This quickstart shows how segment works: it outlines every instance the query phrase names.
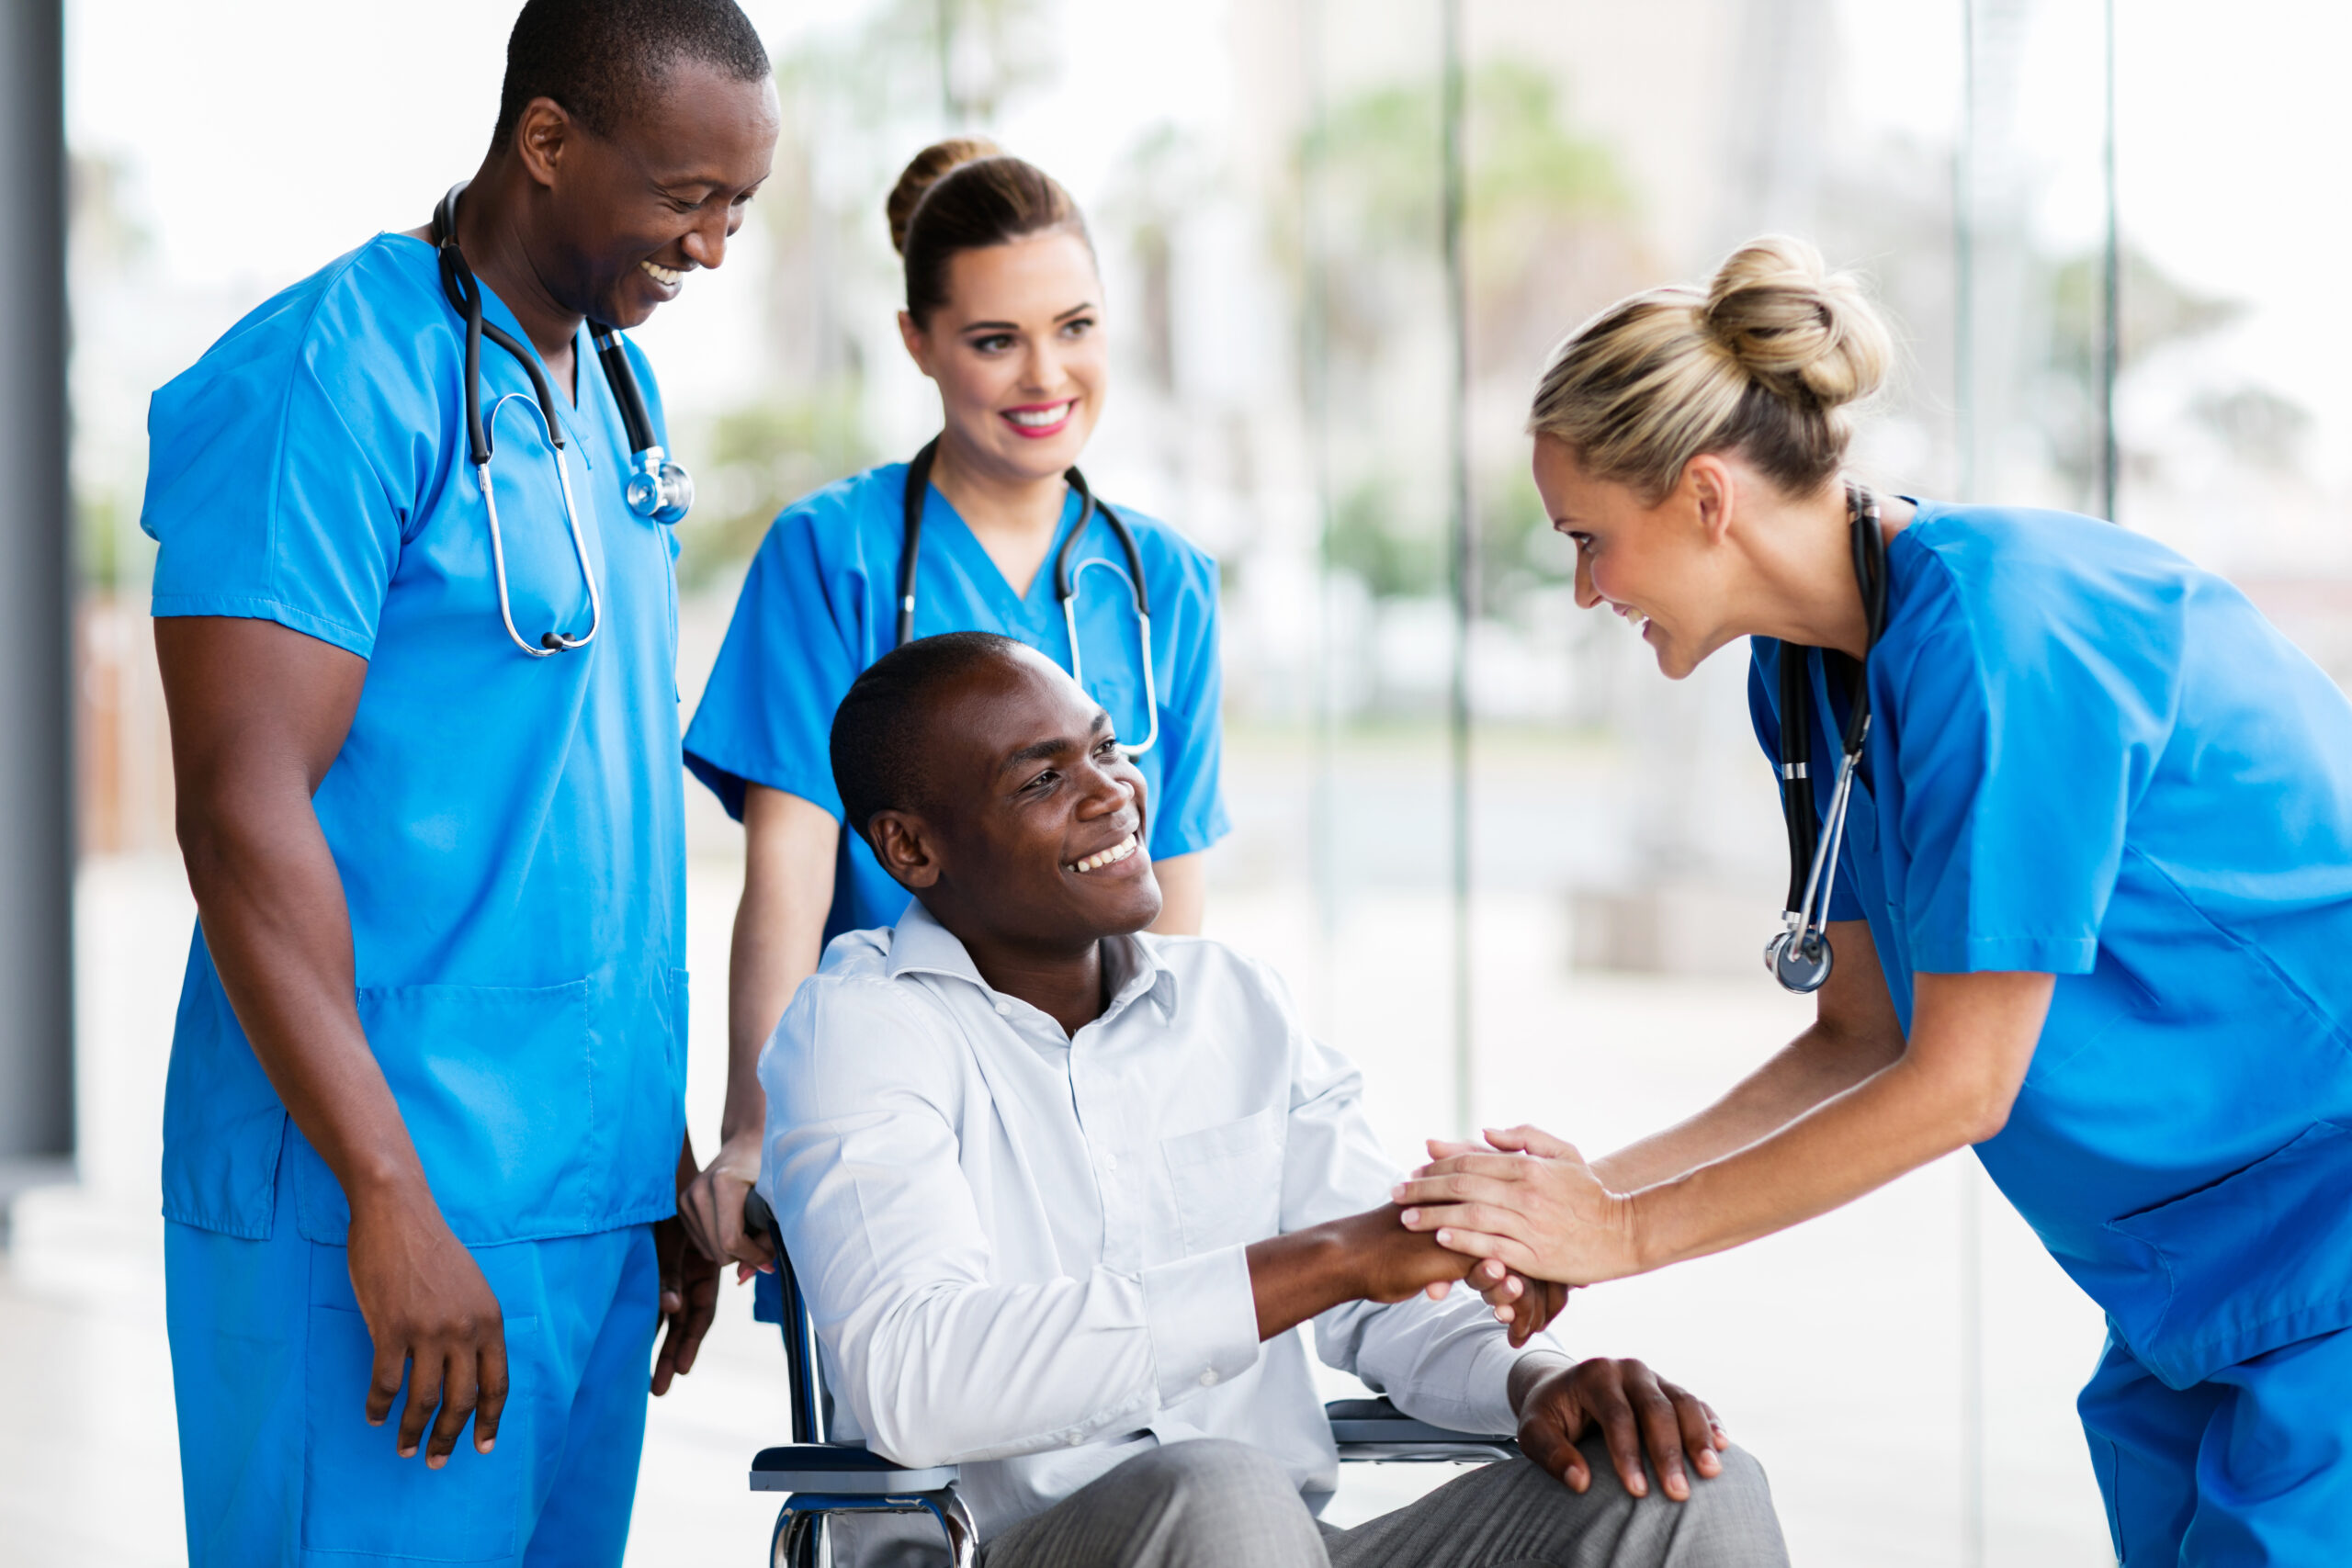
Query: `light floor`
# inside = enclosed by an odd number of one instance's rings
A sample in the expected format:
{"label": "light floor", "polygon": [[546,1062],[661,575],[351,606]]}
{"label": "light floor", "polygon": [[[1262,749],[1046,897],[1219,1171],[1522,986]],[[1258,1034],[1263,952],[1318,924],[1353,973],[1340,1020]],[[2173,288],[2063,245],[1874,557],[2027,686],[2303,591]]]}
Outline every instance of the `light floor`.
{"label": "light floor", "polygon": [[[2099,1348],[2099,1314],[2050,1263],[1968,1158],[1920,1172],[1836,1215],[1735,1253],[1588,1292],[1562,1320],[1561,1334],[1579,1351],[1641,1356],[1709,1398],[1770,1472],[1795,1560],[1807,1568],[1962,1568],[1966,1565],[1962,1230],[1973,1202],[1981,1239],[1983,1563],[2084,1568],[2110,1562],[2102,1515],[2070,1402]],[[78,914],[84,1040],[83,1188],[26,1200],[0,1296],[0,1560],[27,1568],[184,1562],[153,1190],[162,1070],[190,912],[175,864],[122,861],[86,868]],[[1532,895],[1480,904],[1477,1108],[1489,1120],[1535,1122],[1598,1151],[1683,1115],[1759,1061],[1804,1015],[1764,980],[1638,978],[1570,974],[1559,909]],[[1447,1130],[1446,998],[1436,960],[1449,942],[1446,906],[1430,895],[1363,896],[1338,932],[1322,934],[1298,890],[1218,888],[1213,931],[1282,965],[1319,1022],[1365,1064],[1374,1118],[1402,1158],[1419,1134]],[[643,1565],[762,1562],[772,1508],[743,1487],[751,1450],[783,1438],[785,1384],[772,1331],[752,1325],[741,1295],[730,1298],[696,1372],[652,1409],[629,1561]],[[694,1025],[694,1126],[707,1138],[715,1125],[722,1067],[724,946],[736,871],[718,860],[696,865],[690,916],[701,998]],[[1333,1517],[1352,1523],[1452,1473],[1412,1466],[1350,1470]]]}

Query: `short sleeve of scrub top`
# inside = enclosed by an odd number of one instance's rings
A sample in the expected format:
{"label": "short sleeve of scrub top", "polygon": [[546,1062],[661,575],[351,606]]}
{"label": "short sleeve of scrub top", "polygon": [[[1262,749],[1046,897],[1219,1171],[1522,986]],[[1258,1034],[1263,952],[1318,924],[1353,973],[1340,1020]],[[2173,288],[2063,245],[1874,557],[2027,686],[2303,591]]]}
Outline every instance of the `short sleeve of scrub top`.
{"label": "short sleeve of scrub top", "polygon": [[[685,763],[739,819],[750,783],[796,795],[842,818],[829,753],[832,716],[855,677],[893,646],[905,465],[893,463],[835,483],[788,507],[771,528],[752,563],[724,643],[685,738]],[[1222,681],[1217,648],[1217,579],[1215,560],[1159,521],[1121,507],[1144,558],[1151,607],[1159,739],[1139,761],[1151,784],[1150,852],[1163,860],[1204,850],[1230,829],[1220,790]],[[1027,593],[1017,597],[937,490],[930,491],[920,565],[916,636],[964,629],[993,631],[1030,644],[1069,668],[1068,635],[1053,593],[1051,552]],[[1081,571],[1080,630],[1087,685],[1110,709],[1122,735],[1139,735],[1141,683],[1134,678],[1136,625],[1119,571]],[[845,836],[826,934],[895,923],[909,899],[854,834]],[[1076,552],[1080,560],[1118,553],[1099,520]],[[1072,496],[1054,545],[1078,519],[1079,503]]]}
{"label": "short sleeve of scrub top", "polygon": [[[1873,722],[1867,752],[1882,833],[1873,877],[1855,877],[1851,834],[1831,918],[1860,919],[1864,912],[1847,889],[1883,880],[1883,895],[1902,928],[1912,969],[1931,973],[2023,971],[2081,976],[2096,966],[2100,925],[2117,882],[2132,802],[2145,786],[2177,699],[2177,664],[2154,640],[2114,637],[2098,627],[2109,597],[2044,577],[2000,554],[1993,539],[1941,539],[1932,551],[1905,531],[1890,544],[1890,625],[1869,661]],[[1759,640],[1751,670],[1750,704],[1765,752],[1778,762],[1777,648]],[[1836,761],[1817,718],[1813,776],[1827,779]],[[1815,662],[1815,714],[1831,713]],[[1963,594],[1956,571],[1984,580],[1975,592]]]}
{"label": "short sleeve of scrub top", "polygon": [[201,439],[156,442],[146,515],[169,520],[170,532],[157,558],[153,612],[157,615],[210,615],[269,619],[366,658],[373,651],[385,595],[400,558],[402,522],[375,454],[401,449],[402,436],[380,427],[401,418],[350,358],[319,355],[313,338],[266,315],[249,319],[217,349],[214,374],[178,380],[160,394],[152,424],[206,433]]}
{"label": "short sleeve of scrub top", "polygon": [[1885,716],[1883,738],[1873,736],[1883,815],[1896,829],[1884,854],[1888,895],[1904,914],[1914,969],[1930,973],[2024,971],[2082,976],[2096,966],[2101,925],[2117,883],[2132,806],[2146,784],[2169,727],[2177,661],[2158,645],[2098,633],[2103,598],[2065,584],[2039,588],[2030,572],[2005,571],[1997,592],[1962,599],[1952,552],[1905,547],[1898,535],[1890,563],[1914,580],[1902,586],[1903,615],[1871,661],[1874,712]]}

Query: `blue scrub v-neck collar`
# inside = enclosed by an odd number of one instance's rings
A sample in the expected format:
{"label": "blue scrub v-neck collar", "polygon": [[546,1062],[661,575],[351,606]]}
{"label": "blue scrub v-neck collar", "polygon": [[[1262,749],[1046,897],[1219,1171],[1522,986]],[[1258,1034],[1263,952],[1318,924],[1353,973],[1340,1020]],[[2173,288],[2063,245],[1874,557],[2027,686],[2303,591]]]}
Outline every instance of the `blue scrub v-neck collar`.
{"label": "blue scrub v-neck collar", "polygon": [[[593,351],[587,337],[587,323],[584,319],[573,335],[574,361],[572,394],[566,399],[558,389],[556,416],[564,428],[567,438],[578,447],[583,462],[592,467],[582,420],[583,391],[588,380],[584,368]],[[556,389],[556,378],[532,338],[522,327],[519,319],[488,284],[476,276],[484,306],[484,320],[500,326],[528,349],[540,374]],[[461,335],[465,322],[443,295],[437,269],[437,252],[430,243],[403,232],[395,232],[390,237],[410,241],[424,248],[435,268],[432,288]],[[486,367],[492,355],[512,358],[503,348],[486,343],[483,358]]]}
{"label": "blue scrub v-neck collar", "polygon": [[987,584],[987,592],[999,601],[1000,614],[1011,612],[1028,618],[1057,607],[1053,579],[1057,557],[1075,525],[1081,505],[1074,487],[1069,491],[1053,536],[1025,593],[1017,593],[998,565],[954,506],[935,484],[928,484],[925,498],[925,525],[927,535],[933,524],[943,517],[953,525],[941,536],[951,547],[965,554],[964,568],[974,580]]}

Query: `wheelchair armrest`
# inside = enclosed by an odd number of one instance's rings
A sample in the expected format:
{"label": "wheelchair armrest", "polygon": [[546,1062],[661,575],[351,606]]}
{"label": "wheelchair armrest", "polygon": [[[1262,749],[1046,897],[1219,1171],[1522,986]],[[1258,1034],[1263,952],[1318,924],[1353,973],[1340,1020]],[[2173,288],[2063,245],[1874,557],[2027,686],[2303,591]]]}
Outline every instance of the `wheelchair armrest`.
{"label": "wheelchair armrest", "polygon": [[1325,1404],[1326,1415],[1341,1461],[1405,1462],[1422,1461],[1469,1463],[1512,1459],[1520,1453],[1514,1436],[1473,1434],[1442,1427],[1403,1415],[1387,1398],[1335,1400]]}
{"label": "wheelchair armrest", "polygon": [[958,1478],[957,1466],[904,1467],[863,1447],[842,1444],[798,1444],[764,1449],[752,1460],[749,1487],[754,1491],[820,1493],[839,1495],[894,1495],[944,1489]]}

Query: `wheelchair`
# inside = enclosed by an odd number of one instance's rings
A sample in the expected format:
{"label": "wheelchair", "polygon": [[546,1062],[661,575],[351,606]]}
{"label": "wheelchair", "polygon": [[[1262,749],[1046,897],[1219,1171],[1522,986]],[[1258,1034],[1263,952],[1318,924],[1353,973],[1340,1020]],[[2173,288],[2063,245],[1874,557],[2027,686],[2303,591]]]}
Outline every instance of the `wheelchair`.
{"label": "wheelchair", "polygon": [[[775,1247],[782,1303],[779,1317],[790,1380],[791,1444],[763,1449],[753,1459],[749,1475],[752,1491],[786,1494],[770,1540],[770,1568],[819,1568],[824,1558],[825,1521],[837,1514],[864,1512],[929,1514],[943,1531],[954,1568],[974,1568],[979,1550],[973,1520],[956,1492],[957,1466],[906,1468],[856,1442],[828,1439],[828,1410],[814,1326],[767,1203],[755,1190],[746,1197],[745,1230],[766,1236]],[[1404,1416],[1386,1398],[1334,1400],[1324,1406],[1340,1458],[1344,1462],[1480,1464],[1514,1459],[1521,1453],[1514,1437],[1453,1432]]]}

